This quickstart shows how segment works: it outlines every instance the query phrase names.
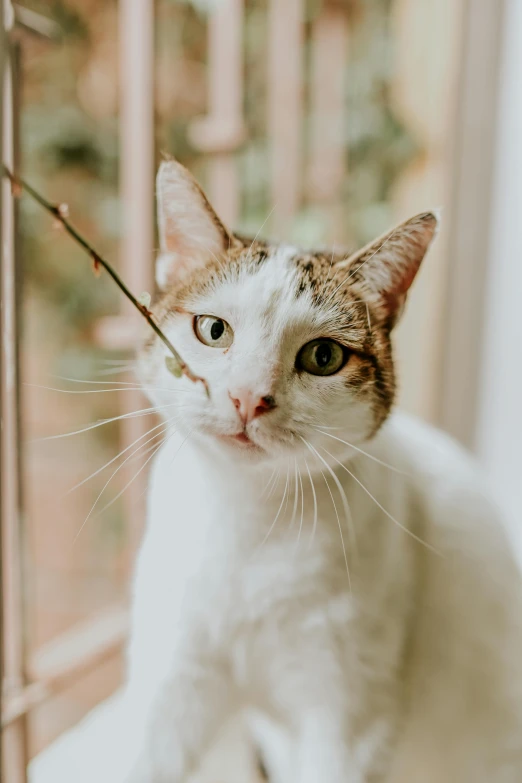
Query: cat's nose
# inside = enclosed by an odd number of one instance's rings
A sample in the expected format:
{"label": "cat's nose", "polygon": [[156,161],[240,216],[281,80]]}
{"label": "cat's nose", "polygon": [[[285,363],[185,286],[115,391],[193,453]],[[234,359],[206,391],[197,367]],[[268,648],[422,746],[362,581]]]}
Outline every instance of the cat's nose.
{"label": "cat's nose", "polygon": [[271,395],[259,396],[254,394],[251,390],[243,388],[237,389],[233,392],[229,391],[229,395],[244,425],[246,425],[255,418],[273,409],[276,405],[275,398]]}

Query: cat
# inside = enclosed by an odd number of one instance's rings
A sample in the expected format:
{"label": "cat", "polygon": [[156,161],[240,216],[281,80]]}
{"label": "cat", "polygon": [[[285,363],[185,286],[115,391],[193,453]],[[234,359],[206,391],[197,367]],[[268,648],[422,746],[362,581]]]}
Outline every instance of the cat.
{"label": "cat", "polygon": [[193,372],[207,380],[209,397],[202,384],[172,377],[165,366],[166,348],[154,336],[143,348],[139,362],[143,386],[165,417],[166,439],[152,467],[146,528],[135,575],[126,705],[136,728],[127,745],[135,757],[131,783],[181,783],[191,776],[217,733],[233,714],[243,713],[270,783],[520,783],[522,779],[522,581],[498,511],[471,459],[446,435],[393,409],[395,382],[391,335],[413,280],[437,230],[438,217],[429,211],[415,216],[354,254],[304,252],[294,246],[241,238],[225,228],[191,174],[173,159],[160,166],[157,182],[160,253],[157,264],[158,299],[152,311]]}

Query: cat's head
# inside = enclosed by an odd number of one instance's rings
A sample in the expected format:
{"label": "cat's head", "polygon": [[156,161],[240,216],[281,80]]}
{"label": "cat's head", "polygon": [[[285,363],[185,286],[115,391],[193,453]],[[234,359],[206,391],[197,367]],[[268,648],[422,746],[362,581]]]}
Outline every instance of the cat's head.
{"label": "cat's head", "polygon": [[141,375],[155,403],[190,438],[241,460],[259,461],[335,445],[334,437],[356,444],[372,437],[386,418],[394,401],[395,381],[390,334],[401,313],[410,286],[437,229],[437,217],[431,212],[419,214],[352,255],[324,252],[307,252],[287,244],[274,244],[235,236],[225,228],[190,173],[174,160],[163,163],[157,176],[158,214],[161,251],[157,264],[157,281],[161,294],[154,308],[155,318],[194,373],[206,379],[211,394],[208,398],[202,385],[173,377],[165,366],[166,348],[155,337],[145,346],[140,359]]}

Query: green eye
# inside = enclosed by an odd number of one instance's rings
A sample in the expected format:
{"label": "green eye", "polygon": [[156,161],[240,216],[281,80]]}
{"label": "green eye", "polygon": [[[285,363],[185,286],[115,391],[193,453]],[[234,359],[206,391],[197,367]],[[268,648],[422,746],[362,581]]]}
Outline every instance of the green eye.
{"label": "green eye", "polygon": [[346,360],[345,352],[341,345],[332,340],[326,339],[319,339],[310,342],[303,346],[298,354],[296,362],[296,367],[310,374],[321,376],[327,376],[336,373],[344,364]]}
{"label": "green eye", "polygon": [[222,319],[208,315],[195,316],[194,323],[194,330],[196,335],[201,342],[211,347],[223,348],[227,348],[232,344],[234,335],[232,329],[228,323]]}

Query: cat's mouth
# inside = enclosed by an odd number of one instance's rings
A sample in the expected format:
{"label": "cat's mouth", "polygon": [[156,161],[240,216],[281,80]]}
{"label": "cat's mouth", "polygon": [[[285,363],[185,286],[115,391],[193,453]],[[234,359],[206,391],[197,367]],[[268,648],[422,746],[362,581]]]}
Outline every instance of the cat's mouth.
{"label": "cat's mouth", "polygon": [[229,444],[229,445],[238,447],[244,450],[257,450],[262,451],[261,447],[250,438],[244,430],[243,432],[227,435],[221,434],[216,437],[222,442]]}

